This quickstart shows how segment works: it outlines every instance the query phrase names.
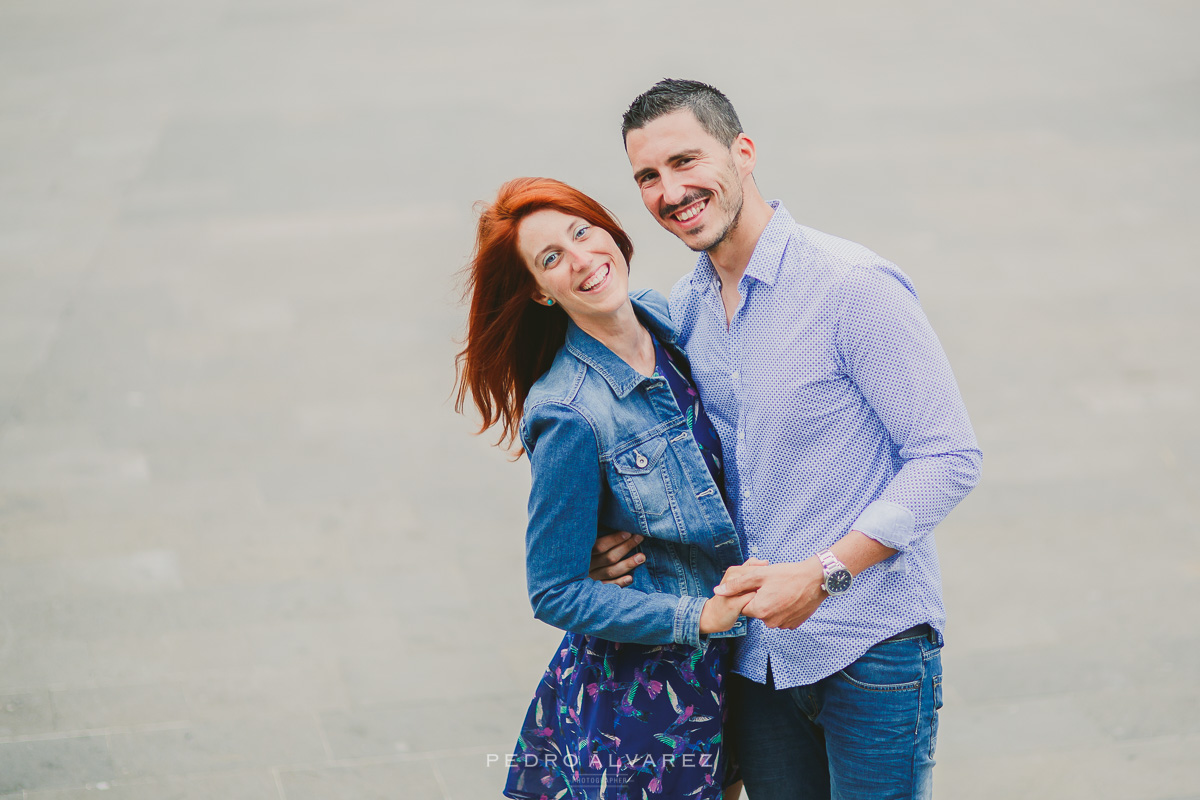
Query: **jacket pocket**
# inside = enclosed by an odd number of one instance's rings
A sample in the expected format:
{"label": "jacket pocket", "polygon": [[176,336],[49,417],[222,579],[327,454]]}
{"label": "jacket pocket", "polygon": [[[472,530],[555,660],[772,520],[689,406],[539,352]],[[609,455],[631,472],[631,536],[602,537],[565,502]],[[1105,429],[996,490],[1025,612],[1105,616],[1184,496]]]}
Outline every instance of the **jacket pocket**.
{"label": "jacket pocket", "polygon": [[632,511],[649,516],[661,516],[670,512],[670,483],[665,456],[668,444],[665,436],[653,438],[618,453],[612,459],[613,468],[620,477],[633,506]]}

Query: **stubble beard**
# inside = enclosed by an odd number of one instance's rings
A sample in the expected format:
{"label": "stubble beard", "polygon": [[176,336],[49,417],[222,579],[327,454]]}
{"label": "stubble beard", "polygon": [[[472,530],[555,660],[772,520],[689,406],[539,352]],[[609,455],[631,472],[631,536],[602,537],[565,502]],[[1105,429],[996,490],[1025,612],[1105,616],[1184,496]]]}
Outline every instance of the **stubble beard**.
{"label": "stubble beard", "polygon": [[727,194],[721,204],[722,210],[729,214],[729,221],[724,227],[710,238],[699,240],[691,244],[684,243],[692,250],[696,252],[714,250],[736,232],[744,205],[744,194],[736,170],[731,168],[730,173],[730,186],[736,189],[736,197],[731,193]]}
{"label": "stubble beard", "polygon": [[728,239],[737,229],[744,204],[741,194],[739,193],[736,207],[728,224],[713,237],[711,241],[703,242],[698,242],[694,244],[688,245],[692,250],[697,252],[704,251],[710,251],[716,248]]}

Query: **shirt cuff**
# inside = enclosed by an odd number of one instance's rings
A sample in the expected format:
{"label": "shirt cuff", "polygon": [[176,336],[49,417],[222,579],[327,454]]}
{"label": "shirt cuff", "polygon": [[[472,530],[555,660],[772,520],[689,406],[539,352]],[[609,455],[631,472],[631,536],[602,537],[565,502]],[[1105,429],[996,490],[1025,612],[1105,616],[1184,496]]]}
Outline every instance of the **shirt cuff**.
{"label": "shirt cuff", "polygon": [[883,500],[876,500],[865,508],[852,527],[872,539],[899,552],[895,557],[889,559],[888,571],[904,571],[906,567],[904,554],[911,544],[914,536],[915,526],[915,516],[913,512],[898,504]]}
{"label": "shirt cuff", "polygon": [[680,597],[675,614],[673,638],[675,642],[697,648],[701,645],[700,628],[700,619],[702,610],[707,598],[684,595]]}

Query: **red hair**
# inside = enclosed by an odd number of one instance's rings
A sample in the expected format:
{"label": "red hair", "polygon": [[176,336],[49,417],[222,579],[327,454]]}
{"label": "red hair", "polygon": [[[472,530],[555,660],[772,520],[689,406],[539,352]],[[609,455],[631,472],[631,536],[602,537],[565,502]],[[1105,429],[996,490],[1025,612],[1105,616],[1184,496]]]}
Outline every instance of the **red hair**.
{"label": "red hair", "polygon": [[633,254],[632,242],[605,207],[578,190],[559,181],[545,178],[517,178],[502,185],[494,202],[483,208],[479,221],[474,255],[465,269],[466,283],[464,294],[471,297],[465,346],[456,358],[457,380],[455,410],[462,413],[468,393],[482,416],[481,434],[499,422],[502,431],[497,446],[507,446],[516,440],[524,402],[535,381],[549,369],[555,355],[566,339],[567,315],[559,306],[545,306],[532,301],[538,285],[518,250],[518,226],[525,217],[538,210],[551,209],[579,218],[610,233],[628,264]]}

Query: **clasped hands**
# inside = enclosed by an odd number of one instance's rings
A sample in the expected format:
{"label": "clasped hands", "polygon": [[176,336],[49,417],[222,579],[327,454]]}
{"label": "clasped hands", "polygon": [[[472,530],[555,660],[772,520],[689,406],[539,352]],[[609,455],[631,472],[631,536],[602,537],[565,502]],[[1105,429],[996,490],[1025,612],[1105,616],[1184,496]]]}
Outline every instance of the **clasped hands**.
{"label": "clasped hands", "polygon": [[[826,596],[823,587],[824,573],[819,560],[814,557],[802,562],[773,564],[753,558],[738,566],[730,567],[714,591],[715,597],[705,604],[701,620],[701,633],[707,633],[730,629],[740,614],[761,619],[767,627],[793,629],[798,627],[812,615]],[[593,548],[589,576],[596,580],[620,586],[628,586],[632,581],[632,573],[646,558],[633,550],[644,540],[642,536],[620,531],[598,537]]]}

